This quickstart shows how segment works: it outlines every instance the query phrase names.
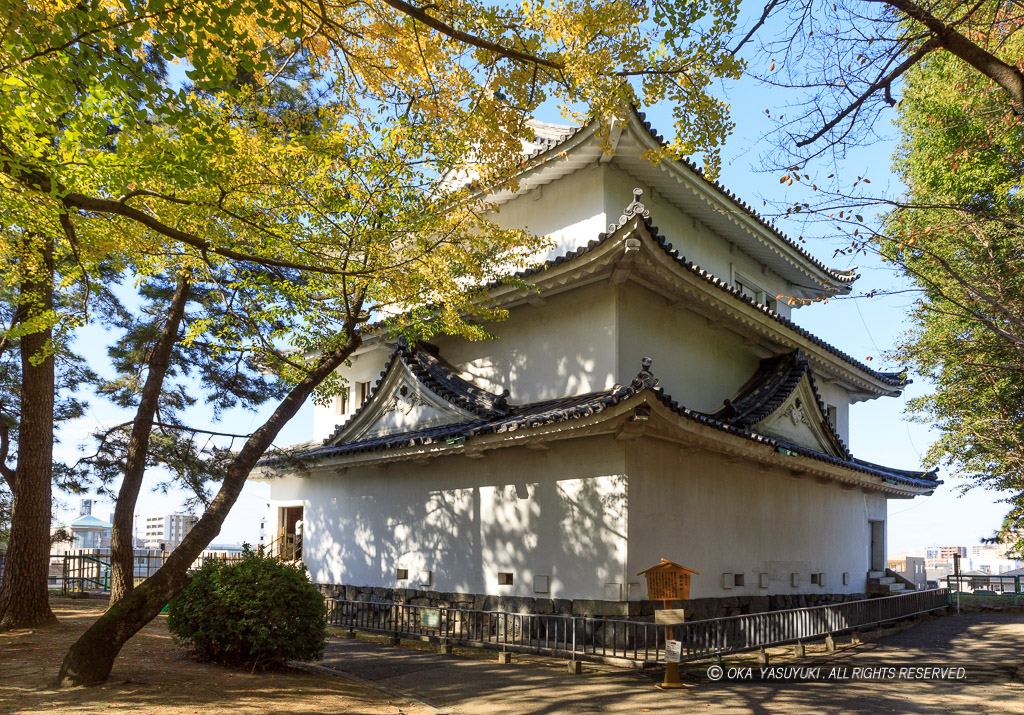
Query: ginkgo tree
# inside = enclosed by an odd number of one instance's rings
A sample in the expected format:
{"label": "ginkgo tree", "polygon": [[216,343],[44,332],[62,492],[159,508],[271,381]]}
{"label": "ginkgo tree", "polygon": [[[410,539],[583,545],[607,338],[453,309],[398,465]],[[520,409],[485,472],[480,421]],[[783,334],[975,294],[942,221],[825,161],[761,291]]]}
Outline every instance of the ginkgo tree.
{"label": "ginkgo tree", "polygon": [[[193,531],[160,572],[107,612],[70,651],[61,672],[68,682],[104,680],[119,649],[184,584],[189,564],[220,528],[248,473],[301,403],[317,389],[334,389],[333,372],[361,342],[364,322],[372,312],[413,317],[399,327],[413,333],[440,330],[480,336],[466,317],[484,310],[473,300],[476,287],[522,264],[538,246],[538,237],[499,229],[485,219],[486,189],[516,172],[531,113],[544,101],[556,100],[569,116],[620,117],[630,102],[672,102],[676,132],[666,152],[702,154],[712,177],[718,168],[718,146],[730,127],[727,106],[709,90],[714,78],[735,76],[742,65],[720,42],[735,22],[736,2],[527,2],[514,7],[480,2],[407,3],[402,0],[348,2],[285,0],[108,0],[87,4],[63,0],[7,0],[0,21],[0,251],[6,288],[19,296],[18,320],[7,333],[20,339],[23,375],[21,419],[9,565],[0,597],[0,626],[30,625],[48,616],[32,569],[45,567],[46,552],[25,526],[48,520],[52,437],[52,350],[49,335],[59,320],[73,327],[89,314],[53,310],[53,293],[103,280],[104,270],[228,283],[225,295],[242,285],[262,311],[260,320],[239,322],[236,339],[274,368],[290,389],[266,423],[251,434],[226,470],[221,489]],[[300,107],[280,101],[282,83],[306,96]],[[458,170],[474,179],[460,186],[443,180]],[[304,359],[277,350],[284,341],[303,350]],[[170,65],[189,79],[175,82],[161,68]]]}

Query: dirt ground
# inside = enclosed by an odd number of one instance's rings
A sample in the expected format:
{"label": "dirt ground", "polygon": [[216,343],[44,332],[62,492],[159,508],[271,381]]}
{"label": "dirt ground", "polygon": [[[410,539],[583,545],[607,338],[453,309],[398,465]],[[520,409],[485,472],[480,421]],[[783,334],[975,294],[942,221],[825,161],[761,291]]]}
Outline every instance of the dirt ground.
{"label": "dirt ground", "polygon": [[53,684],[61,661],[70,644],[102,613],[107,601],[53,598],[51,604],[61,623],[54,627],[0,633],[0,712],[9,713],[147,712],[152,714],[230,712],[235,713],[355,713],[362,715],[426,715],[430,710],[345,679],[296,670],[255,674],[196,661],[174,644],[162,615],[133,638],[122,651],[107,683],[101,686],[56,689]]}

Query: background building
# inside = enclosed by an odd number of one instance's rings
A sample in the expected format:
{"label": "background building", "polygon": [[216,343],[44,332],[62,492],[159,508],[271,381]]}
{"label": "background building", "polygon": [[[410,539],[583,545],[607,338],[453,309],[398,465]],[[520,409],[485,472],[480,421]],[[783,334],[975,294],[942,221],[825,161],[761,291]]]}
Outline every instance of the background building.
{"label": "background building", "polygon": [[174,550],[198,521],[198,517],[191,514],[174,513],[170,514],[149,516],[145,518],[143,539],[145,548],[166,551]]}
{"label": "background building", "polygon": [[82,549],[109,549],[111,540],[112,524],[92,515],[93,500],[84,498],[81,502],[79,516],[70,522],[51,529],[51,537],[62,529],[72,538],[68,541],[55,542],[51,547],[51,554],[60,554]]}
{"label": "background building", "polygon": [[922,589],[926,587],[927,580],[926,571],[926,562],[925,558],[918,556],[904,556],[897,558],[888,560],[887,567],[898,574],[905,579],[913,583],[916,589]]}

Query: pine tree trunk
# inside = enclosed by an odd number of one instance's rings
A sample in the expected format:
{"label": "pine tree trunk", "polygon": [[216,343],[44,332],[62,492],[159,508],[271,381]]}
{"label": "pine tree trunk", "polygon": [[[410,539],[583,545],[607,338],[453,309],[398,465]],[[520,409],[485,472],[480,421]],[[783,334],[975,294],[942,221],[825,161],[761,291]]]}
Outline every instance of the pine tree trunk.
{"label": "pine tree trunk", "polygon": [[[21,397],[21,416],[18,429],[18,458],[14,482],[9,545],[0,592],[0,630],[40,626],[55,623],[56,619],[50,608],[47,582],[50,541],[55,370],[51,344],[52,328],[48,328],[20,337],[20,353],[22,374]],[[23,281],[19,314],[28,318],[44,314],[47,321],[53,302],[52,276],[53,272],[52,244],[45,238],[38,273]]]}
{"label": "pine tree trunk", "polygon": [[134,512],[145,474],[151,432],[164,381],[190,292],[187,275],[178,276],[177,286],[168,310],[168,316],[160,335],[149,356],[147,378],[144,384],[129,440],[124,473],[115,506],[111,543],[111,597],[109,607],[113,607],[134,589],[134,537],[133,522]]}
{"label": "pine tree trunk", "polygon": [[109,675],[118,653],[129,639],[156,616],[172,597],[184,588],[188,581],[188,568],[219,532],[225,518],[239,495],[248,475],[282,428],[295,414],[314,389],[361,344],[361,336],[350,331],[350,336],[346,343],[320,359],[314,368],[289,393],[266,422],[250,436],[228,468],[220,490],[196,525],[157,572],[108,610],[72,645],[61,666],[58,681],[63,685],[89,685],[103,682]]}

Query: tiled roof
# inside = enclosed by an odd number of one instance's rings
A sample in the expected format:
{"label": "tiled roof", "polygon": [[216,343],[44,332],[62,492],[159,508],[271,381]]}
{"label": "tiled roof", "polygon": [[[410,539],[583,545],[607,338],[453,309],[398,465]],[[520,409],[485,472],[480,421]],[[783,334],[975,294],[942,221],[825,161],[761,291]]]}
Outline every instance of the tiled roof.
{"label": "tiled roof", "polygon": [[815,383],[810,364],[802,350],[797,350],[783,355],[762,359],[758,369],[733,400],[726,399],[723,407],[712,415],[727,423],[748,428],[753,427],[776,411],[789,397],[806,375],[816,400],[818,409],[824,419],[824,424],[836,446],[847,459],[852,459],[848,449],[827,418],[827,410]]}
{"label": "tiled roof", "polygon": [[405,339],[400,339],[374,385],[367,400],[355,411],[350,419],[338,427],[323,443],[328,444],[335,440],[345,429],[372,401],[395,360],[401,360],[422,384],[457,408],[485,418],[500,417],[508,412],[508,389],[499,395],[485,390],[461,378],[452,367],[439,358],[436,347],[422,342],[415,348],[411,347]]}
{"label": "tiled roof", "polygon": [[493,283],[487,288],[494,288],[518,280],[529,278],[583,256],[612,239],[636,216],[640,218],[660,249],[680,266],[738,300],[749,305],[822,348],[882,382],[893,387],[902,387],[910,383],[904,372],[883,372],[877,371],[799,326],[791,320],[740,292],[736,287],[705,270],[680,254],[665,237],[660,234],[658,227],[654,225],[642,203],[637,209],[635,200],[627,209],[629,216],[624,213],[619,222],[610,226],[609,231],[600,233],[596,239],[583,246],[533,267],[516,273],[512,279]]}
{"label": "tiled roof", "polygon": [[772,414],[793,392],[809,368],[809,364],[801,349],[783,355],[762,359],[756,372],[740,390],[734,399],[726,399],[722,408],[712,415],[728,423],[745,427],[750,427]]}
{"label": "tiled roof", "polygon": [[[842,459],[780,439],[757,433],[745,427],[729,423],[713,415],[690,410],[665,393],[652,373],[650,359],[645,358],[640,372],[629,384],[587,394],[541,401],[522,405],[507,405],[504,412],[483,413],[478,418],[458,423],[359,440],[335,445],[329,444],[303,452],[303,457],[316,459],[333,458],[419,446],[460,443],[480,435],[502,434],[579,419],[600,413],[643,392],[649,392],[668,409],[685,418],[712,428],[772,447],[785,453],[795,454],[878,477],[891,482],[932,489],[939,484],[935,471],[921,472],[893,469],[850,458]],[[420,351],[402,345],[394,354],[408,360]],[[460,379],[453,373],[434,384],[449,384],[452,379]],[[448,369],[438,360],[437,370]]]}
{"label": "tiled roof", "polygon": [[[722,185],[716,180],[709,179],[704,175],[703,170],[688,158],[684,157],[677,161],[713,187],[716,191],[758,222],[784,243],[794,249],[804,258],[834,279],[843,283],[851,283],[859,277],[854,269],[840,270],[829,267],[812,255],[797,242],[790,238],[769,220],[761,215],[752,207]],[[637,118],[653,139],[664,147],[667,143],[663,138],[652,126],[650,122],[646,120],[646,114],[634,107]]]}
{"label": "tiled roof", "polygon": [[[710,186],[717,192],[766,229],[783,243],[793,249],[803,258],[837,282],[848,284],[854,282],[859,276],[854,269],[841,270],[829,267],[811,254],[798,242],[789,237],[772,222],[716,180],[708,179],[701,168],[687,157],[682,157],[675,162]],[[525,164],[551,151],[557,151],[560,146],[591,124],[591,123],[575,127],[542,123],[534,123],[545,128],[543,135],[535,126],[538,148],[526,154],[523,160]],[[652,139],[661,146],[666,146],[667,142],[646,118],[646,113],[633,106],[632,110],[639,123]]]}

